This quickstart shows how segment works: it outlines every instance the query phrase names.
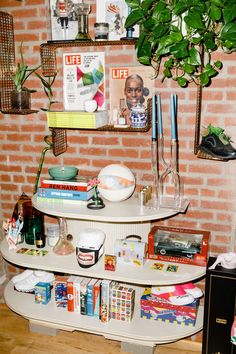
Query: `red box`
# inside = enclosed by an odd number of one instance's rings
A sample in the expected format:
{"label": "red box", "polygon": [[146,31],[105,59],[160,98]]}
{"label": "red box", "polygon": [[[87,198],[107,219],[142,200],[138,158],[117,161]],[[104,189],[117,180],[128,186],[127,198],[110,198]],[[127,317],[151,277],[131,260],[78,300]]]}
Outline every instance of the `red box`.
{"label": "red box", "polygon": [[202,266],[206,266],[207,262],[208,252],[208,241],[210,236],[210,232],[201,230],[198,230],[179,228],[160,226],[154,226],[151,230],[148,236],[148,258],[153,260],[157,260]]}

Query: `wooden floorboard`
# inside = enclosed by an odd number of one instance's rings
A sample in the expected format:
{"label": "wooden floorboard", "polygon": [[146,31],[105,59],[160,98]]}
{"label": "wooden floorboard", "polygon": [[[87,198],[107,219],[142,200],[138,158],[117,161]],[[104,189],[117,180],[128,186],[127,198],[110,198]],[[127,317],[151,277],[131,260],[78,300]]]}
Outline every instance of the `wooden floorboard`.
{"label": "wooden floorboard", "polygon": [[[120,342],[109,340],[101,336],[78,332],[73,332],[59,331],[56,336],[49,336],[29,331],[28,321],[12,311],[4,304],[0,304],[0,354],[48,354],[110,354],[125,354],[125,352],[120,350]],[[155,350],[155,354],[201,354],[201,347],[200,343],[189,341],[191,340],[182,340],[171,344],[158,346]]]}

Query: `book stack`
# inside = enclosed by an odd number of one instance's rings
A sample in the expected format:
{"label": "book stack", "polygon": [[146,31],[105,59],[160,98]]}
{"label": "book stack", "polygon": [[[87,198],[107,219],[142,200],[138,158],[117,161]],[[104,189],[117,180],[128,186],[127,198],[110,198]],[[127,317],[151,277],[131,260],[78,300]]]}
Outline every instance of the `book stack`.
{"label": "book stack", "polygon": [[60,200],[79,201],[85,203],[92,198],[94,193],[94,189],[89,184],[90,177],[81,177],[79,176],[72,179],[68,180],[44,179],[42,180],[38,189],[38,200],[42,201],[50,199],[57,200],[62,201]]}
{"label": "book stack", "polygon": [[58,307],[64,307],[70,312],[75,312],[79,314],[98,318],[100,321],[105,323],[112,319],[124,321],[131,321],[134,309],[134,304],[135,290],[124,286],[115,281],[72,275],[68,277],[56,276],[54,283],[54,295],[57,308]]}
{"label": "book stack", "polygon": [[109,116],[107,111],[97,111],[92,113],[81,111],[72,111],[68,112],[58,111],[47,112],[48,127],[59,128],[63,128],[86,129],[96,129],[103,126],[107,125],[109,122]]}
{"label": "book stack", "polygon": [[102,281],[98,279],[94,278],[75,276],[70,276],[67,280],[67,310],[70,312],[76,312],[82,315],[92,316],[95,317],[100,318],[100,311],[101,285]]}

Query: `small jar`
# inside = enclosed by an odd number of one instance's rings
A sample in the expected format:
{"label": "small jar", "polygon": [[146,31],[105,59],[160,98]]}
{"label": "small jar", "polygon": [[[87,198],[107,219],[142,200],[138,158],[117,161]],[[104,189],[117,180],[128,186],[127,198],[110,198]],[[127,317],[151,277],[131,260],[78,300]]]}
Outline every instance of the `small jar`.
{"label": "small jar", "polygon": [[145,106],[140,103],[137,104],[137,105],[131,108],[131,113],[130,117],[131,123],[131,127],[136,128],[142,128],[146,127],[147,123],[147,115]]}
{"label": "small jar", "polygon": [[104,22],[105,23],[101,22],[102,23],[96,23],[94,24],[95,40],[96,41],[108,40],[109,28],[109,24]]}

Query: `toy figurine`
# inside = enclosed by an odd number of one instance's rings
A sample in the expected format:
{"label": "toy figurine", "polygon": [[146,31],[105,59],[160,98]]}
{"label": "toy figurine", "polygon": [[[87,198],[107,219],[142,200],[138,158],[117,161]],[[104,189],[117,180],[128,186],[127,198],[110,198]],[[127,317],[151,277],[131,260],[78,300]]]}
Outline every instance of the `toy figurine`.
{"label": "toy figurine", "polygon": [[73,2],[70,0],[57,0],[56,3],[56,9],[55,9],[57,17],[58,17],[57,21],[61,24],[61,27],[63,35],[63,39],[67,39],[68,37],[68,29],[69,17],[73,10]]}

